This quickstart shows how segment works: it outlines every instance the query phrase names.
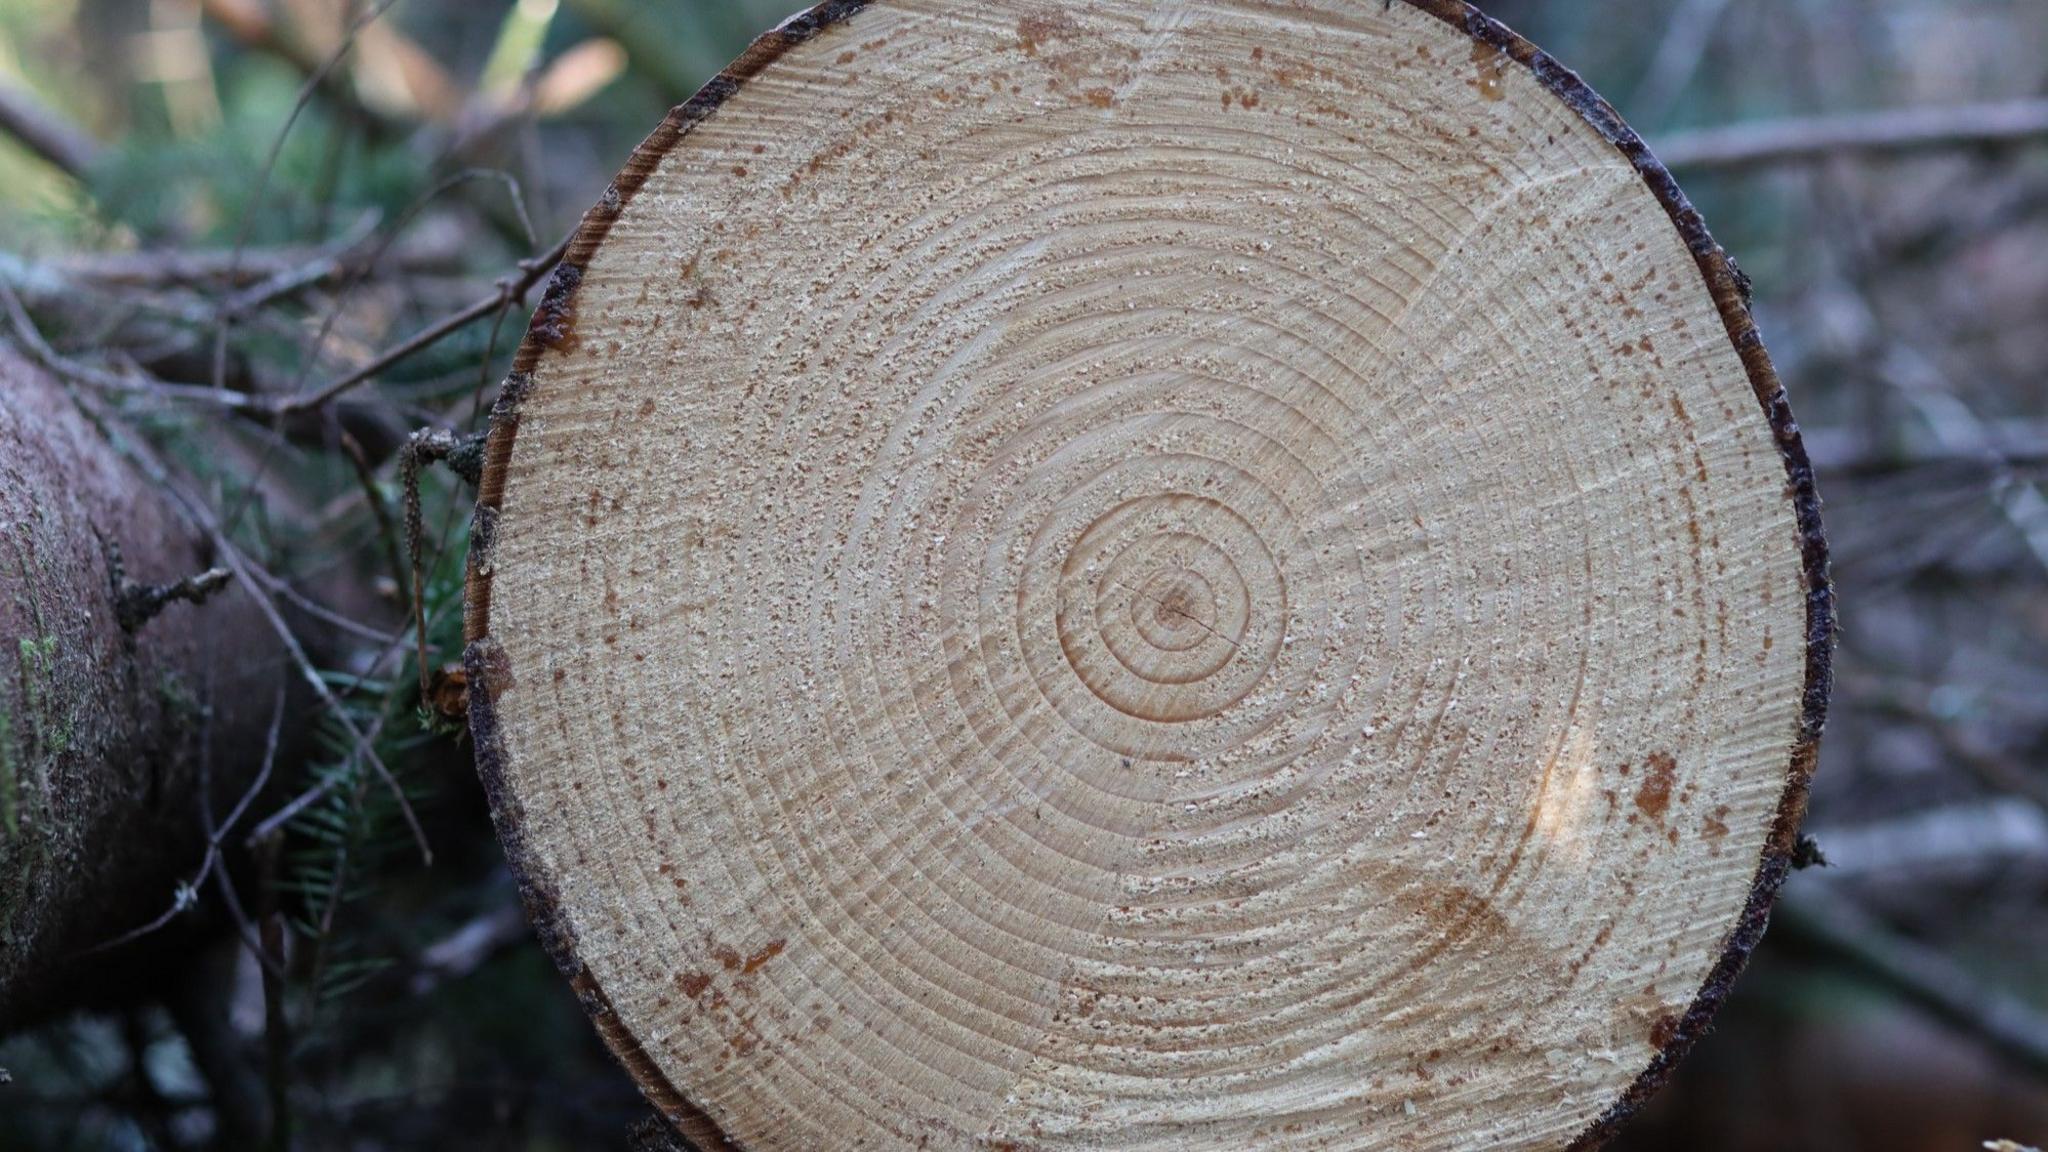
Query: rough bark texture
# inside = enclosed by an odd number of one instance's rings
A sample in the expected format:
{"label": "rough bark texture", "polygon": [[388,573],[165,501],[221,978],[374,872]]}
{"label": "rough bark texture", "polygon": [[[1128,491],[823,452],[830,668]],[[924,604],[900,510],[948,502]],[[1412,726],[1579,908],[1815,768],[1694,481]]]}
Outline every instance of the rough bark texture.
{"label": "rough bark texture", "polygon": [[200,807],[204,717],[211,708],[211,790],[217,815],[232,803],[261,761],[265,728],[284,667],[245,594],[231,586],[201,605],[174,602],[130,632],[119,622],[115,556],[131,582],[169,584],[209,568],[208,546],[52,380],[8,347],[0,344],[0,1032],[101,992],[118,994],[159,967],[164,948],[180,943],[179,924],[158,938],[102,952],[93,950],[163,913],[202,860],[205,842]]}
{"label": "rough bark texture", "polygon": [[658,128],[591,212],[542,304],[492,422],[468,585],[472,715],[481,772],[539,930],[611,1045],[669,1120],[707,1148],[1585,1148],[1608,1137],[1702,1033],[1761,933],[1793,847],[1826,708],[1834,611],[1811,469],[1733,266],[1664,169],[1606,103],[1533,45],[1452,0],[979,5],[938,0],[838,0],[784,24]]}

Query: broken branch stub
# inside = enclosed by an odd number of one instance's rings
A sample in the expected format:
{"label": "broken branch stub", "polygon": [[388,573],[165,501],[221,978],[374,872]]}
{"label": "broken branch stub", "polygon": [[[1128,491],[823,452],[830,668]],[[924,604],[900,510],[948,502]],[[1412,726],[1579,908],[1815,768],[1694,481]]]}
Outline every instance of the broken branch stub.
{"label": "broken branch stub", "polygon": [[670,1120],[705,1148],[1255,1149],[1584,1146],[1609,1133],[1697,1037],[1754,943],[1792,852],[1825,703],[1832,611],[1811,472],[1732,267],[1643,144],[1573,74],[1461,4],[1108,0],[1084,6],[884,0],[827,4],[773,32],[650,136],[569,246],[494,417],[481,480],[469,589],[471,721],[500,829],[541,932],[623,1061]]}

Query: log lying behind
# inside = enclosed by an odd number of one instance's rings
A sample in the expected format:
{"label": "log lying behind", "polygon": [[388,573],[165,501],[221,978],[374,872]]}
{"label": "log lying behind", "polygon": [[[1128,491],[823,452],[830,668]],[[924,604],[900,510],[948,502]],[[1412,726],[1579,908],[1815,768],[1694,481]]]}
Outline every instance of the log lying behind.
{"label": "log lying behind", "polygon": [[189,940],[176,930],[122,949],[96,950],[162,914],[204,858],[205,832],[200,808],[203,714],[211,708],[211,782],[217,815],[225,812],[259,767],[276,688],[287,671],[246,594],[230,587],[199,605],[171,603],[143,622],[149,596],[129,597],[127,625],[115,566],[135,585],[167,585],[208,571],[208,545],[45,373],[0,343],[0,1033],[87,997],[133,994],[136,963],[162,971],[162,958]]}
{"label": "log lying behind", "polygon": [[541,307],[493,423],[469,579],[473,731],[500,825],[540,928],[620,1057],[674,1122],[706,1148],[1276,1149],[1553,1148],[1598,1142],[1697,1036],[1761,930],[1801,813],[1824,701],[1831,611],[1811,474],[1731,266],[1661,169],[1602,101],[1529,45],[1457,3],[1233,0],[1012,5],[881,0],[826,5],[774,32],[654,133],[590,216]]}

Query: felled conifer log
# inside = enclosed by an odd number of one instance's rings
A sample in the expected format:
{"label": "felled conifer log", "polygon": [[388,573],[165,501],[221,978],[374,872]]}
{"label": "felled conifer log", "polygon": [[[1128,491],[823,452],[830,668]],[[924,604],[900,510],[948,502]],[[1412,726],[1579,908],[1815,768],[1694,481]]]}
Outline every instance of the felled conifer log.
{"label": "felled conifer log", "polygon": [[260,768],[278,689],[291,673],[251,600],[214,568],[209,540],[41,368],[0,343],[0,1033],[86,1000],[130,1000],[171,969],[190,942],[188,917],[120,948],[104,947],[155,921],[175,905],[206,857],[205,797],[223,817]]}
{"label": "felled conifer log", "polygon": [[1698,1037],[1758,938],[1793,849],[1825,707],[1833,614],[1813,476],[1734,267],[1645,145],[1567,69],[1461,3],[1342,0],[988,4],[883,0],[828,3],[774,31],[653,133],[590,214],[540,308],[492,423],[468,580],[472,721],[480,765],[536,924],[620,1057],[671,1122],[705,1149],[1211,1149],[1566,1148],[1604,1139]]}

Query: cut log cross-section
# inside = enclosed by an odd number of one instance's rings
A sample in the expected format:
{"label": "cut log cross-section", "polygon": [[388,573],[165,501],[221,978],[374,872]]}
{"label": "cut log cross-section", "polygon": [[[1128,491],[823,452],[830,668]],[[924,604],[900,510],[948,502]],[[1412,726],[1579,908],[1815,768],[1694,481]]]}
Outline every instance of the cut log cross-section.
{"label": "cut log cross-section", "polygon": [[826,4],[773,32],[652,135],[590,215],[547,293],[492,421],[468,585],[472,724],[499,825],[538,927],[613,1047],[663,1113],[706,1149],[1202,1149],[1559,1148],[1601,1141],[1697,1037],[1757,938],[1794,844],[1824,707],[1832,614],[1811,473],[1733,268],[1643,144],[1571,73],[1464,5],[1431,0],[1103,0],[1025,5],[883,0]]}

